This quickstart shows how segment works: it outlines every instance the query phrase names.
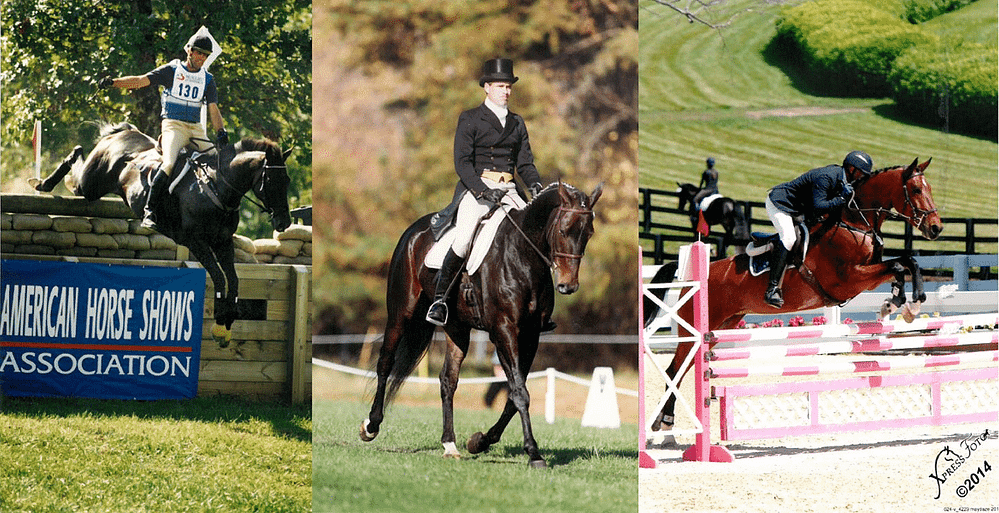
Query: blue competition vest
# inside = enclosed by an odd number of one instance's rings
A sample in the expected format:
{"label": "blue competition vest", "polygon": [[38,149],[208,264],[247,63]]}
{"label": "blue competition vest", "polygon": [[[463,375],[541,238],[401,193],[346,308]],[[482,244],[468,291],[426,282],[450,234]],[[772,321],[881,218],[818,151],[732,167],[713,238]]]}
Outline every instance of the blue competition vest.
{"label": "blue competition vest", "polygon": [[179,60],[174,60],[169,64],[175,68],[171,87],[163,87],[161,100],[162,106],[161,116],[166,119],[170,119],[193,123],[201,123],[201,110],[209,84],[213,77],[203,69],[196,72],[188,71]]}

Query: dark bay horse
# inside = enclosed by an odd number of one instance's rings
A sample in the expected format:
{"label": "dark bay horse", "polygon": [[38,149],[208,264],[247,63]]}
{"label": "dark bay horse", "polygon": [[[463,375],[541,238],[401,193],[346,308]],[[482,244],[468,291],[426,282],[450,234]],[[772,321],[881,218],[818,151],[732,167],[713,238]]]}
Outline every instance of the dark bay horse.
{"label": "dark bay horse", "polygon": [[[533,435],[529,414],[529,396],[525,380],[536,354],[543,320],[550,317],[554,304],[554,293],[571,294],[579,288],[578,271],[585,248],[593,233],[593,208],[603,191],[601,185],[589,196],[573,187],[559,183],[550,185],[521,210],[511,210],[497,232],[490,251],[477,271],[470,276],[466,274],[449,298],[450,317],[444,329],[450,338],[445,351],[445,361],[440,376],[443,417],[442,443],[445,457],[459,458],[453,424],[453,399],[462,362],[469,348],[470,330],[474,328],[488,332],[510,385],[509,398],[498,422],[485,434],[477,433],[468,440],[467,449],[472,454],[483,452],[496,443],[515,413],[520,413],[525,449],[532,467],[546,467]],[[386,400],[391,400],[428,348],[435,328],[425,317],[433,296],[435,271],[424,266],[424,259],[434,242],[428,214],[409,227],[402,235],[391,260],[387,289],[388,320],[377,366],[377,388],[369,416],[361,424],[360,435],[363,441],[372,441],[381,429]],[[556,285],[552,284],[551,267],[555,269]]]}
{"label": "dark bay horse", "polygon": [[[730,243],[743,246],[750,240],[749,227],[745,214],[744,205],[728,197],[722,197],[713,200],[704,212],[704,218],[709,227],[715,225],[721,225],[725,232],[725,240]],[[677,183],[678,187],[677,192],[679,200],[678,209],[683,210],[689,202],[693,214],[691,218],[691,226],[695,234],[698,221],[696,213],[699,206],[694,205],[694,198],[702,190],[697,186],[690,183]]]}
{"label": "dark bay horse", "polygon": [[[841,304],[892,279],[893,296],[885,301],[880,313],[882,317],[890,315],[905,303],[904,272],[909,271],[913,284],[912,303],[904,305],[903,316],[910,322],[926,297],[919,268],[911,254],[883,262],[880,232],[883,222],[890,217],[901,219],[920,231],[925,238],[933,240],[940,236],[943,226],[924,173],[930,161],[919,164],[917,158],[908,166],[891,167],[875,171],[871,176],[856,184],[854,197],[842,210],[839,216],[833,215],[810,229],[810,248],[802,263],[786,270],[782,287],[786,304],[780,309],[768,305],[763,299],[768,280],[767,273],[754,277],[749,273],[749,257],[743,254],[710,263],[708,287],[709,330],[734,328],[746,314],[788,313]],[[691,343],[680,343],[666,372],[673,380],[691,348]],[[658,430],[662,425],[671,426],[676,398],[671,396],[653,424],[653,429]],[[653,284],[670,282],[677,265],[664,265],[653,279]],[[650,298],[644,298],[645,325],[658,313],[658,307]],[[692,305],[688,303],[678,311],[681,317],[692,320]]]}
{"label": "dark bay horse", "polygon": [[[187,247],[207,271],[214,285],[216,326],[211,331],[223,347],[228,344],[232,325],[237,316],[238,278],[235,270],[233,236],[238,226],[240,200],[251,189],[270,214],[274,230],[283,231],[291,224],[287,197],[288,177],[285,161],[291,150],[283,153],[277,144],[268,140],[244,139],[234,145],[220,149],[217,168],[207,172],[215,182],[216,192],[207,192],[207,187],[196,178],[193,170],[188,171],[164,201],[158,216],[158,225],[162,234]],[[71,192],[92,202],[108,194],[119,194],[138,218],[142,217],[150,185],[150,169],[155,170],[161,158],[156,148],[156,141],[127,123],[101,125],[100,139],[86,158],[78,145],[48,178],[34,185],[38,191],[51,192],[64,177]],[[173,174],[174,179],[179,176],[185,164],[185,159],[179,158]]]}

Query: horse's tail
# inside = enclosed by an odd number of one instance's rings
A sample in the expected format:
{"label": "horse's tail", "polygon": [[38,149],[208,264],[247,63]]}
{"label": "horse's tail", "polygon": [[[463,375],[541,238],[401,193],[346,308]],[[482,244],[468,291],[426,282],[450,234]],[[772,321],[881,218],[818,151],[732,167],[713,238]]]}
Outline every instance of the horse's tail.
{"label": "horse's tail", "polygon": [[[658,284],[671,283],[676,273],[678,266],[678,262],[674,261],[663,264],[653,277],[651,281],[652,284]],[[660,307],[651,299],[643,293],[643,327],[647,327],[651,321],[658,315]],[[664,298],[668,289],[664,287],[656,287],[649,292],[661,300]]]}
{"label": "horse's tail", "polygon": [[[418,280],[417,275],[422,263],[423,255],[418,251],[413,251],[412,238],[428,228],[431,215],[428,214],[413,224],[402,234],[391,259],[387,287],[387,302],[390,306],[388,323],[400,323],[401,333],[398,340],[394,343],[394,362],[388,379],[387,400],[391,401],[429,348],[436,327],[424,319],[419,308],[417,314],[411,318],[403,319],[405,303],[411,294],[420,294],[420,290],[414,288],[414,283]],[[384,352],[379,358],[386,358]]]}

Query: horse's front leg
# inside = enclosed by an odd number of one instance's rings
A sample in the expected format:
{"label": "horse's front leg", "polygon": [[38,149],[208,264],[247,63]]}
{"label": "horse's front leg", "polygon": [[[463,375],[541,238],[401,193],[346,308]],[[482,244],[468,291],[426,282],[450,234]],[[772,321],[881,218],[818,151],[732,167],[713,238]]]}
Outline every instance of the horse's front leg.
{"label": "horse's front leg", "polygon": [[29,184],[33,186],[38,192],[51,192],[63,179],[69,172],[74,164],[83,158],[83,151],[81,146],[76,146],[49,177],[43,180],[39,180],[34,178],[29,179]]}
{"label": "horse's front leg", "polygon": [[237,305],[239,290],[239,281],[235,266],[234,244],[230,236],[213,249],[216,258],[225,276],[227,285],[223,302],[223,311],[216,310],[216,320],[217,324],[224,325],[227,331],[231,329],[233,323],[238,317],[238,312]]}
{"label": "horse's front leg", "polygon": [[453,422],[454,396],[458,383],[460,368],[469,348],[469,334],[467,330],[453,329],[447,331],[450,336],[446,347],[444,364],[440,376],[440,391],[442,404],[443,424],[441,442],[444,448],[444,457],[459,459],[460,454],[456,446],[456,439]]}
{"label": "horse's front leg", "polygon": [[[903,317],[907,322],[911,322],[919,312],[921,308],[921,304],[925,302],[927,298],[925,293],[921,269],[915,259],[910,253],[905,255],[897,260],[909,271],[913,287],[912,296],[912,301],[905,304],[902,310]],[[904,273],[902,276],[902,293],[904,302]]]}
{"label": "horse's front leg", "polygon": [[226,310],[225,295],[228,287],[226,275],[210,246],[205,241],[192,241],[187,247],[205,269],[212,281],[215,296],[214,305],[216,323],[212,326],[212,335],[220,347],[224,348],[228,346],[231,340],[231,333],[220,320],[220,311],[223,315]]}
{"label": "horse's front leg", "polygon": [[468,451],[474,454],[485,451],[493,444],[498,442],[503,432],[515,413],[520,413],[524,438],[524,449],[529,458],[529,465],[533,468],[544,468],[548,465],[541,456],[534,436],[529,414],[530,398],[526,383],[526,378],[536,355],[540,333],[536,331],[511,333],[507,330],[497,330],[493,335],[493,342],[502,366],[507,376],[510,387],[510,391],[507,403],[498,421],[486,434],[476,433],[468,440]]}

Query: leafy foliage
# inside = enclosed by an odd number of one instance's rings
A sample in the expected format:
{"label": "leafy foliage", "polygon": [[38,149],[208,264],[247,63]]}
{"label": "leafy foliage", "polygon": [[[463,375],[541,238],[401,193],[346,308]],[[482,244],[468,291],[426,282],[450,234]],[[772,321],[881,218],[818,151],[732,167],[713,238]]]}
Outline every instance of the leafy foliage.
{"label": "leafy foliage", "polygon": [[[360,330],[383,323],[385,274],[394,244],[405,228],[419,217],[449,203],[456,183],[452,157],[454,130],[459,113],[480,103],[484,96],[477,80],[482,61],[498,56],[513,58],[518,80],[511,98],[511,109],[526,119],[538,168],[544,181],[563,180],[589,192],[600,182],[605,182],[604,193],[597,207],[596,234],[587,249],[582,290],[555,307],[563,326],[581,309],[598,311],[581,330],[588,332],[632,332],[635,323],[636,271],[633,255],[636,244],[637,80],[637,6],[634,1],[540,0],[464,2],[462,0],[407,2],[336,2],[315,4],[317,45],[332,57],[316,56],[324,72],[316,77],[318,117],[336,119],[337,133],[317,129],[317,143],[331,146],[316,163],[317,201],[334,207],[319,214],[316,264],[323,267],[317,274],[316,299],[327,331]],[[614,285],[592,286],[607,279]],[[623,306],[599,309],[600,304]],[[350,118],[369,120],[364,125]]]}
{"label": "leafy foliage", "polygon": [[[128,92],[119,89],[99,90],[95,83],[104,76],[141,75],[175,58],[184,59],[184,43],[203,25],[208,27],[224,51],[210,69],[219,82],[219,105],[232,139],[248,136],[266,136],[288,147],[297,147],[289,167],[294,195],[307,202],[311,193],[311,3],[306,0],[254,0],[238,2],[140,0],[135,2],[82,0],[39,2],[32,0],[5,0],[0,15],[4,34],[0,40],[3,62],[0,74],[7,94],[2,97],[3,126],[0,135],[6,148],[19,149],[14,142],[29,141],[34,121],[41,120],[45,131],[45,151],[57,156],[65,155],[76,143],[87,147],[96,135],[96,128],[87,121],[128,121],[154,137],[159,133],[159,94],[151,87]],[[4,152],[5,174],[25,167],[24,151]]]}

